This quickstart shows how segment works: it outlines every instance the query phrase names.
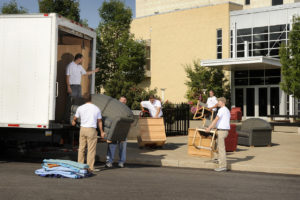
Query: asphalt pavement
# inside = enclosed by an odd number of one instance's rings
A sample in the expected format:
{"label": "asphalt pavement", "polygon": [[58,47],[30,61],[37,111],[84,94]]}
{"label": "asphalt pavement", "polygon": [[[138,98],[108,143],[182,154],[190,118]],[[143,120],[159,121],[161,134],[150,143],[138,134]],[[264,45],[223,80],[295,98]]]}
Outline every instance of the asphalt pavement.
{"label": "asphalt pavement", "polygon": [[50,178],[40,177],[34,174],[35,170],[41,167],[41,163],[34,162],[14,161],[8,161],[4,159],[0,159],[0,200],[13,200],[18,199],[27,200],[54,200],[65,199],[63,200],[84,199],[143,199],[223,199],[271,199],[273,200],[280,199],[298,200],[300,196],[300,176],[257,173],[237,172],[232,171],[226,172],[215,172],[211,170],[200,169],[172,168],[137,165],[128,165],[124,168],[105,169],[101,163],[97,163],[96,167],[100,169],[100,172],[96,172],[94,176],[84,179]]}

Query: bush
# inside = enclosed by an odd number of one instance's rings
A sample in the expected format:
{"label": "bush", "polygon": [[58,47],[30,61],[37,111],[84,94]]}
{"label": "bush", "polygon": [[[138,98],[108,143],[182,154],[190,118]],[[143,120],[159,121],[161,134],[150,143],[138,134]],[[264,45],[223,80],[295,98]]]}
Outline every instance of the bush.
{"label": "bush", "polygon": [[127,92],[125,95],[123,92],[123,94],[119,96],[125,96],[127,99],[127,105],[133,110],[140,110],[140,105],[141,101],[148,100],[151,94],[152,95],[156,96],[157,91],[156,89],[152,90],[147,90],[137,87],[131,87]]}

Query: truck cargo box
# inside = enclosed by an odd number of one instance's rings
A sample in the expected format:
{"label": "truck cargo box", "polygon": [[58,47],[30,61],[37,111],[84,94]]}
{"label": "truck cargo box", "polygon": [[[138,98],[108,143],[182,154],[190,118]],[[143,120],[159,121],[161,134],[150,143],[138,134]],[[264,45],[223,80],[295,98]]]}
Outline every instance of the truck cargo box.
{"label": "truck cargo box", "polygon": [[[96,56],[96,32],[73,21],[69,20],[54,13],[49,14],[33,14],[11,15],[0,15],[0,117],[0,127],[11,127],[30,128],[49,129],[56,124],[63,124],[67,99],[67,90],[65,76],[66,67],[74,58],[77,53],[81,53],[84,57],[82,65],[87,70],[91,70],[95,69]],[[91,77],[83,76],[82,81],[82,93],[90,92],[94,94],[94,83],[95,77],[94,73]]]}

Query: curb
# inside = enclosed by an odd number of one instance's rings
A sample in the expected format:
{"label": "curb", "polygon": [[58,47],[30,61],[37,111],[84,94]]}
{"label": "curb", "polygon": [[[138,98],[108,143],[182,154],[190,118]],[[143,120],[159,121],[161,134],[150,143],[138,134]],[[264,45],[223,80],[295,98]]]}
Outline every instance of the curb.
{"label": "curb", "polygon": [[[205,169],[213,169],[217,167],[216,165],[212,163],[208,163],[204,162],[183,160],[169,159],[164,159],[160,160],[156,159],[149,159],[135,158],[131,159],[129,157],[126,162],[126,163],[131,164],[136,164],[153,166],[166,167],[184,168]],[[299,175],[300,177],[300,168],[282,167],[274,167],[254,166],[248,165],[234,164],[230,164],[229,162],[229,166],[228,168],[232,171],[254,172],[261,173],[283,174],[288,175]],[[100,160],[101,162],[105,162],[106,161],[106,157],[104,156],[100,156]]]}

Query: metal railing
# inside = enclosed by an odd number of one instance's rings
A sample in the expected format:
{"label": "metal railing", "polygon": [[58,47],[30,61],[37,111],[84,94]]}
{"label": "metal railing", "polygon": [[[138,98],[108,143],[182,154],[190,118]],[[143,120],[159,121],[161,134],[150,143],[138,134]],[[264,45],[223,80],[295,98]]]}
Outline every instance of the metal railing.
{"label": "metal railing", "polygon": [[174,104],[163,107],[163,115],[165,127],[166,135],[169,136],[186,135],[188,134],[189,124],[190,110],[190,106],[191,105],[182,103],[183,104]]}

